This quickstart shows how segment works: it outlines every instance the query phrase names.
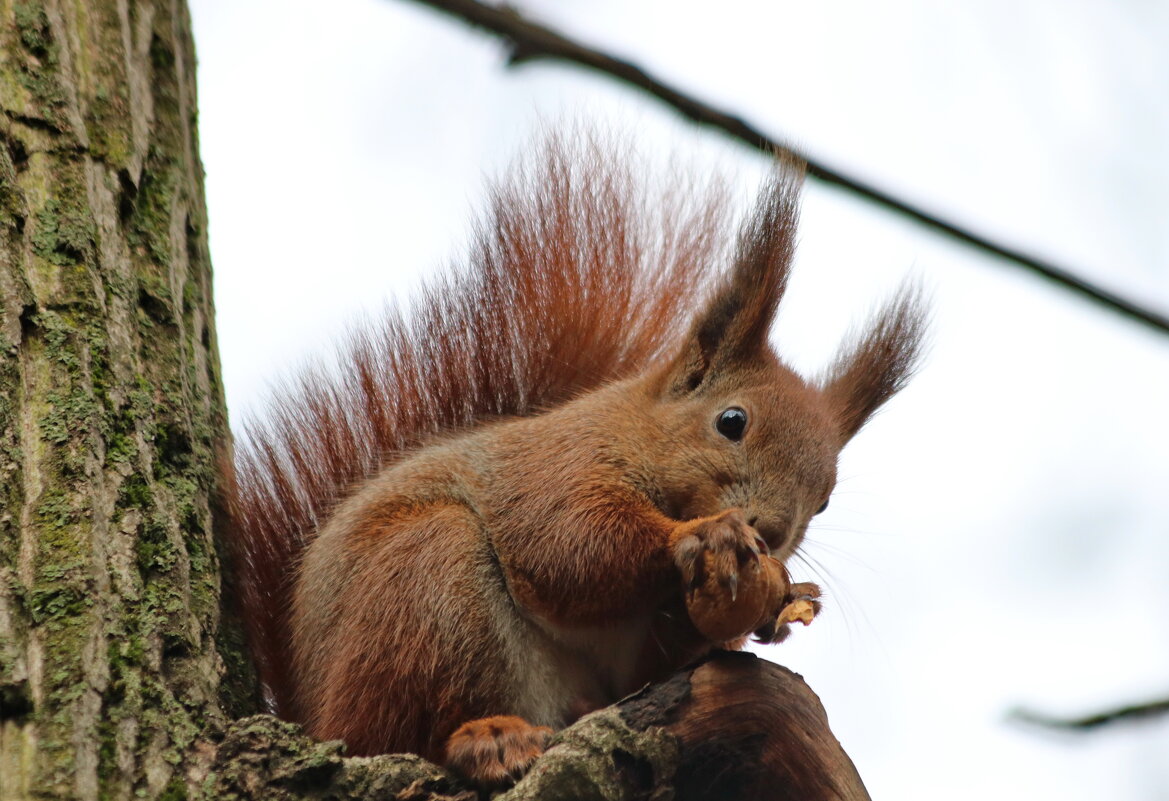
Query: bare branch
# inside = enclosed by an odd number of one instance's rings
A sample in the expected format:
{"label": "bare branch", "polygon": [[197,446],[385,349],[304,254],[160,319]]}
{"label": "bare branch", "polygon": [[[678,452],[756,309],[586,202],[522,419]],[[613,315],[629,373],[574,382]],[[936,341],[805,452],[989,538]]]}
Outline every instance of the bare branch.
{"label": "bare branch", "polygon": [[767,135],[743,119],[698,100],[664,83],[637,66],[576,42],[547,27],[532,22],[511,7],[486,5],[475,0],[413,0],[449,14],[506,39],[512,48],[509,63],[513,65],[544,58],[570,62],[604,73],[650,93],[696,123],[713,126],[765,153],[786,151],[805,161],[810,176],[843,189],[939,232],[1026,269],[1083,297],[1163,333],[1169,333],[1169,316],[1097,285],[1050,261],[994,241],[959,224],[946,220],[867,182],[841,172]]}
{"label": "bare branch", "polygon": [[1014,710],[1011,714],[1011,718],[1026,723],[1047,728],[1084,731],[1100,728],[1118,722],[1127,721],[1144,720],[1169,714],[1169,698],[1146,703],[1127,706],[1105,711],[1084,717],[1068,719],[1053,717],[1023,709]]}

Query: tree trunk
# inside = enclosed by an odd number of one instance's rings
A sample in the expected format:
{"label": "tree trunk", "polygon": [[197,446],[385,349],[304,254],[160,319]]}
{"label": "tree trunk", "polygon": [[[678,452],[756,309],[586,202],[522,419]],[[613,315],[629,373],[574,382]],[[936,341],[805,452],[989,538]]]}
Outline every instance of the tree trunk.
{"label": "tree trunk", "polygon": [[91,0],[80,2],[0,0],[0,345],[0,492],[0,798],[154,798],[188,788],[207,756],[195,746],[206,726],[225,717],[225,664],[238,676],[238,648],[229,647],[221,625],[219,563],[213,540],[214,453],[227,442],[225,414],[216,349],[201,167],[197,154],[194,60],[187,10],[180,0]]}
{"label": "tree trunk", "polygon": [[[231,720],[255,710],[255,685],[224,602],[214,506],[217,459],[229,445],[217,358],[201,169],[197,154],[194,57],[187,10],[182,0],[0,0],[0,486],[0,799],[366,798],[427,799],[475,797],[448,773],[413,756],[342,759],[339,743],[313,743],[294,726],[263,716]],[[829,731],[819,702],[795,674],[742,655],[722,655],[574,725],[511,793],[512,798],[743,798],[864,799],[863,786]]]}

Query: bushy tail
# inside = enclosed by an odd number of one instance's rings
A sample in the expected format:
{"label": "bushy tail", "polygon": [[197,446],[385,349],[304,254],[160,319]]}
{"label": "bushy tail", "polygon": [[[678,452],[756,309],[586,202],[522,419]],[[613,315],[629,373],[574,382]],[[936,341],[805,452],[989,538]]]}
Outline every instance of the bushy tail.
{"label": "bushy tail", "polygon": [[734,226],[726,220],[722,185],[646,185],[616,152],[593,136],[546,136],[535,158],[520,163],[491,190],[488,212],[478,226],[465,265],[428,284],[408,314],[390,310],[380,323],[353,333],[339,351],[336,369],[305,371],[274,398],[263,418],[246,424],[238,449],[228,507],[243,614],[267,700],[277,714],[297,718],[290,676],[289,610],[296,562],[318,527],[351,486],[437,433],[468,428],[488,419],[535,414],[611,380],[635,374],[677,346],[710,282],[725,264]]}

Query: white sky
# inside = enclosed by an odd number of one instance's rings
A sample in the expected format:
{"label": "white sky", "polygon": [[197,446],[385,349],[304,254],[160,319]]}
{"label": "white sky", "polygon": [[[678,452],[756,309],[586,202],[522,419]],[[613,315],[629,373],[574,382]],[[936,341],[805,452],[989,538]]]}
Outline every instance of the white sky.
{"label": "white sky", "polygon": [[[767,655],[804,674],[825,703],[835,731],[877,799],[1169,799],[1169,720],[1080,737],[1048,735],[1008,723],[1005,713],[1018,704],[1069,716],[1169,693],[1169,340],[828,188],[808,187],[797,270],[776,335],[790,361],[811,372],[824,362],[849,324],[911,271],[923,277],[934,295],[936,323],[930,359],[918,379],[848,448],[842,481],[808,548],[832,597],[825,616]],[[837,164],[991,234],[1073,266],[1089,277],[1169,312],[1169,4],[1124,0],[737,2],[529,0],[518,5],[564,30],[621,54]],[[745,202],[765,165],[758,155],[685,123],[631,90],[567,67],[534,64],[508,72],[497,41],[401,0],[190,0],[200,58],[200,125],[210,211],[221,355],[233,419],[259,407],[268,385],[309,356],[325,354],[346,326],[459,254],[484,180],[523,147],[541,120],[595,119],[631,133],[647,153],[681,153],[698,165],[739,175]]]}

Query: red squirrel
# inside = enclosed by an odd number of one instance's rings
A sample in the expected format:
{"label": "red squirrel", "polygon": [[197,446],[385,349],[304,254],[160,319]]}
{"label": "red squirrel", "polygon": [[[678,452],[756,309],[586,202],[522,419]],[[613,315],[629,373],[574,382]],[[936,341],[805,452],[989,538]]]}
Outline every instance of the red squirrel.
{"label": "red squirrel", "polygon": [[791,584],[783,566],[834,489],[838,453],[872,414],[908,381],[919,353],[924,314],[914,289],[903,289],[839,355],[820,381],[803,380],[775,354],[768,337],[792,262],[802,175],[797,165],[780,163],[736,233],[719,188],[674,185],[652,201],[633,167],[595,140],[553,137],[494,188],[465,265],[427,287],[410,314],[391,312],[379,329],[357,332],[343,351],[335,377],[311,372],[276,400],[263,423],[253,425],[236,461],[231,512],[240,559],[241,596],[263,686],[275,711],[323,739],[342,739],[353,754],[411,751],[443,762],[479,784],[497,787],[515,779],[541,753],[550,731],[666,676],[715,647],[739,647],[751,633],[771,642],[786,633],[776,615],[793,597],[817,597],[814,584]]}

